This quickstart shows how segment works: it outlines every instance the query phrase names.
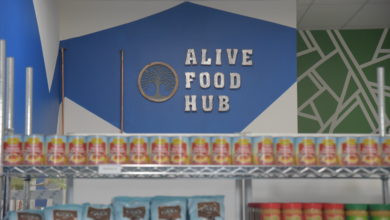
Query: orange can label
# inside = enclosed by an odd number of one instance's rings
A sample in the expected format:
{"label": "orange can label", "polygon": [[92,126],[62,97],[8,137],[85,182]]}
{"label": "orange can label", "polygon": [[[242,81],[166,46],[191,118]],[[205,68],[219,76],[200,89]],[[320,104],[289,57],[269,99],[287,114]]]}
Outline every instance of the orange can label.
{"label": "orange can label", "polygon": [[193,164],[210,164],[210,148],[208,139],[200,137],[201,138],[195,138],[192,142],[191,148],[192,154],[192,158],[191,160]]}
{"label": "orange can label", "polygon": [[337,150],[336,141],[332,138],[325,138],[321,140],[320,141],[318,148],[319,146],[319,161],[320,165],[338,165]]}
{"label": "orange can label", "polygon": [[24,160],[26,164],[33,165],[44,165],[46,160],[46,157],[44,149],[43,138],[42,136],[30,136],[32,137],[27,137],[27,141],[25,142],[24,151]]}
{"label": "orange can label", "polygon": [[263,138],[254,138],[254,162],[255,164],[264,165],[273,165],[275,162],[273,144],[272,138],[265,137]]}
{"label": "orange can label", "polygon": [[87,147],[85,142],[84,137],[70,137],[69,140],[69,163],[72,165],[81,165],[86,164],[87,160]]}
{"label": "orange can label", "polygon": [[294,153],[294,146],[293,141],[289,138],[281,138],[276,140],[276,163],[279,165],[293,165],[295,164]]}
{"label": "orange can label", "polygon": [[317,164],[316,149],[315,144],[315,140],[311,138],[298,138],[297,149],[297,160],[298,164],[303,165],[315,165]]}
{"label": "orange can label", "polygon": [[64,165],[67,163],[67,159],[66,144],[65,137],[59,136],[57,137],[49,137],[48,147],[47,152],[47,156],[48,164],[51,165]]}
{"label": "orange can label", "polygon": [[389,139],[385,139],[383,142],[382,147],[382,161],[383,165],[390,165],[390,137]]}
{"label": "orange can label", "polygon": [[130,163],[135,164],[145,164],[149,163],[149,158],[148,143],[146,139],[147,138],[139,137],[133,137],[135,138],[131,138],[130,145]]}
{"label": "orange can label", "polygon": [[3,147],[4,151],[4,164],[7,165],[19,165],[23,163],[23,143],[21,137],[21,136],[16,135],[14,136],[9,136],[5,138],[5,141]]}
{"label": "orange can label", "polygon": [[253,164],[252,157],[252,147],[251,140],[248,138],[234,138],[233,157],[233,164],[242,165],[248,165]]}
{"label": "orange can label", "polygon": [[115,164],[124,164],[128,163],[129,159],[128,154],[127,144],[124,138],[120,137],[115,137],[110,139],[109,152],[109,162]]}
{"label": "orange can label", "polygon": [[170,155],[170,160],[172,164],[189,164],[190,162],[189,147],[188,142],[188,138],[187,138],[181,137],[183,138],[173,138],[171,142]]}
{"label": "orange can label", "polygon": [[338,142],[339,148],[339,152],[340,160],[342,165],[353,166],[358,165],[359,163],[359,159],[358,146],[356,138],[340,138]]}
{"label": "orange can label", "polygon": [[381,161],[379,150],[378,147],[379,149],[378,141],[373,138],[364,138],[360,139],[360,154],[361,160],[362,165],[380,165]]}
{"label": "orange can label", "polygon": [[213,138],[212,143],[212,164],[222,165],[226,165],[231,164],[232,160],[231,155],[231,148],[230,143],[227,138]]}
{"label": "orange can label", "polygon": [[167,138],[155,138],[152,140],[151,147],[151,162],[154,164],[168,164],[170,163],[169,152],[169,142]]}
{"label": "orange can label", "polygon": [[89,164],[105,164],[108,162],[107,147],[105,138],[101,137],[93,137],[89,139],[88,154],[88,160]]}

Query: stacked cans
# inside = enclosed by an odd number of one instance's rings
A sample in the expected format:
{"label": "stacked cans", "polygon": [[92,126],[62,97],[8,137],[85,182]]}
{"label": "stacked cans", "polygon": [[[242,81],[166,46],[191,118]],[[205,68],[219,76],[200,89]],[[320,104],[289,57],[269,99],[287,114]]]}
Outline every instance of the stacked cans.
{"label": "stacked cans", "polygon": [[210,164],[221,165],[276,165],[291,166],[295,165],[304,166],[353,166],[362,165],[367,166],[390,165],[390,137],[380,138],[376,136],[358,137],[285,137],[258,136],[254,137],[240,136],[140,136],[60,136],[56,135],[46,136],[36,135],[26,136],[14,135],[5,137],[3,148],[4,156],[3,160],[5,165],[59,165],[112,164],[184,164],[206,165]]}

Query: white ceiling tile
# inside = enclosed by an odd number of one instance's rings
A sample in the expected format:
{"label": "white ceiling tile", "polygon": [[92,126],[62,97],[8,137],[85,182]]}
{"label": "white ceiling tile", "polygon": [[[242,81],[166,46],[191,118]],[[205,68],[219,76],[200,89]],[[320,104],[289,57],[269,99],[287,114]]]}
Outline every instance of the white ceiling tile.
{"label": "white ceiling tile", "polygon": [[[321,5],[313,4],[312,6],[305,15],[297,28],[312,29],[310,28],[317,29],[324,29],[321,27],[326,27],[339,28],[343,26],[354,14],[362,5],[357,4],[347,5]],[[326,0],[329,1],[331,0]]]}
{"label": "white ceiling tile", "polygon": [[367,5],[361,10],[359,12],[346,26],[352,26],[357,27],[359,26],[363,28],[366,26],[386,27],[390,27],[390,3],[388,0],[389,4],[371,4]]}
{"label": "white ceiling tile", "polygon": [[302,15],[303,17],[306,11],[310,6],[309,4],[304,4],[306,5],[299,5],[297,8],[297,15],[298,21],[301,21],[302,17]]}

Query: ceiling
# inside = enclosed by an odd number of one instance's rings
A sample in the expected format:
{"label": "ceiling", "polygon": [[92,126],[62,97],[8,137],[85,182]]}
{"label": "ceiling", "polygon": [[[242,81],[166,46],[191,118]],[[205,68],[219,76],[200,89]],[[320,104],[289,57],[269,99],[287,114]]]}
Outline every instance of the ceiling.
{"label": "ceiling", "polygon": [[354,29],[377,28],[390,28],[390,0],[297,0],[297,25],[298,29]]}

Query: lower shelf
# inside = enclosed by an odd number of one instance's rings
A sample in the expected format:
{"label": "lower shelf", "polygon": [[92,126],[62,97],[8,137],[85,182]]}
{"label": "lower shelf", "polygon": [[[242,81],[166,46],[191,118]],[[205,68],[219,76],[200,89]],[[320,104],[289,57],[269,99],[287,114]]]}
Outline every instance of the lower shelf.
{"label": "lower shelf", "polygon": [[3,175],[8,176],[20,177],[43,178],[49,177],[56,178],[68,177],[77,178],[235,178],[239,179],[248,178],[345,178],[388,178],[390,175],[390,166],[368,167],[326,167],[312,166],[308,167],[300,166],[273,166],[237,165],[139,165],[109,165],[87,166],[24,166],[4,166],[4,171]]}

